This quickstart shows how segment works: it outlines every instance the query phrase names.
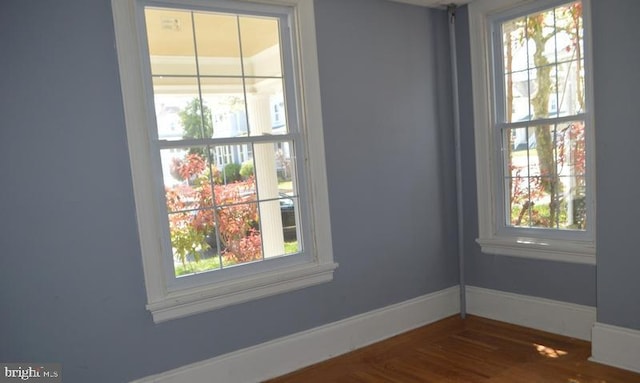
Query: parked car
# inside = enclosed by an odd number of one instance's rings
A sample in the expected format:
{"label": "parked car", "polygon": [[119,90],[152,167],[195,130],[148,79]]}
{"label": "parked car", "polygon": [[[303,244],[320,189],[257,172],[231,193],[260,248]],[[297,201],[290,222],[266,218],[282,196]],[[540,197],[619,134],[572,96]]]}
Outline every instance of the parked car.
{"label": "parked car", "polygon": [[280,206],[282,222],[284,238],[285,241],[296,241],[296,222],[295,205],[293,199],[285,193],[279,193],[280,198]]}

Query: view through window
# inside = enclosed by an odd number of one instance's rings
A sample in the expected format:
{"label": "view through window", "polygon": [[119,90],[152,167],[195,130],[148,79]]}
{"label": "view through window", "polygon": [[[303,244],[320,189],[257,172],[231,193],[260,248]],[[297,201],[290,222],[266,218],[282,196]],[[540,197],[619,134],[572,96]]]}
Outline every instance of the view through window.
{"label": "view through window", "polygon": [[295,117],[288,116],[291,99],[287,98],[286,42],[281,38],[281,19],[273,17],[152,7],[145,7],[144,12],[153,90],[157,139],[155,143],[166,201],[165,228],[172,252],[175,277],[226,268],[302,252],[296,155],[297,126]]}
{"label": "view through window", "polygon": [[496,132],[503,160],[502,179],[504,221],[506,226],[585,231],[589,217],[586,206],[587,181],[585,132],[586,128],[585,79],[582,9],[582,2],[574,2],[499,22],[500,49],[496,49],[496,87],[497,117]]}

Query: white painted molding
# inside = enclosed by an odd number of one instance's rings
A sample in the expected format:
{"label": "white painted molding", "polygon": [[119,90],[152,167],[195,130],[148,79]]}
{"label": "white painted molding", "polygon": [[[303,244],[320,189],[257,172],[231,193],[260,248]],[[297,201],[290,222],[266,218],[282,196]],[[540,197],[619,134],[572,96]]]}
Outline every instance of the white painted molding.
{"label": "white painted molding", "polygon": [[598,322],[594,324],[592,334],[592,356],[590,360],[596,362],[605,364],[632,371],[640,373],[640,331],[626,328],[609,325]]}
{"label": "white painted molding", "polygon": [[596,308],[592,307],[535,297],[504,292],[471,286],[466,286],[467,313],[475,315],[527,327],[584,340],[591,340],[591,330],[596,320]]}
{"label": "white painted molding", "polygon": [[322,326],[231,353],[131,382],[140,383],[159,382],[163,383],[202,382],[211,382],[213,377],[218,381],[228,383],[258,382],[288,373],[388,338],[410,330],[445,318],[459,312],[459,287],[455,286],[450,288]]}

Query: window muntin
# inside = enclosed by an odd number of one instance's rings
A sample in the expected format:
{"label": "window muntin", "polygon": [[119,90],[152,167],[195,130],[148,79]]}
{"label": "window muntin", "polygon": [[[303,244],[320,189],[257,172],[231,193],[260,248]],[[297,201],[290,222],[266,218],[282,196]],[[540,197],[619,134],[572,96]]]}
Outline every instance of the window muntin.
{"label": "window muntin", "polygon": [[581,2],[573,2],[521,15],[513,15],[493,20],[494,44],[495,114],[494,133],[498,158],[502,161],[501,176],[496,177],[499,202],[496,211],[502,218],[498,220],[498,230],[527,229],[529,235],[559,236],[551,231],[558,231],[579,233],[587,230],[589,211],[587,204],[586,143],[587,111],[585,99],[584,40]]}
{"label": "window muntin", "polygon": [[[158,177],[164,187],[165,214],[164,237],[165,248],[171,249],[172,262],[164,262],[171,271],[167,278],[182,277],[204,272],[224,270],[238,266],[291,255],[303,256],[303,241],[301,197],[298,187],[300,174],[296,152],[297,122],[286,113],[287,108],[295,105],[295,95],[285,95],[285,81],[294,81],[292,57],[283,52],[283,47],[290,45],[282,17],[237,13],[215,12],[146,6],[144,12],[156,125],[150,134],[157,137],[152,146],[159,155],[162,169]],[[273,104],[283,105],[279,118],[284,121],[274,121],[272,111]]]}

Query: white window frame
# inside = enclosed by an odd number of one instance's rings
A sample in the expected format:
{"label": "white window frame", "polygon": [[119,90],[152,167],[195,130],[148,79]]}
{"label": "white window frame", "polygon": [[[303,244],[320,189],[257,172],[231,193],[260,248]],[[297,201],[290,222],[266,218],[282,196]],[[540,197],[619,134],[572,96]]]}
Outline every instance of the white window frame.
{"label": "white window frame", "polygon": [[477,0],[469,4],[469,14],[473,99],[479,233],[478,242],[483,253],[567,262],[589,264],[596,264],[595,227],[596,218],[595,213],[595,170],[594,119],[590,7],[590,0],[582,0],[584,36],[585,92],[587,111],[585,118],[587,128],[585,134],[587,155],[586,162],[588,229],[584,232],[577,235],[569,231],[548,229],[540,230],[534,229],[507,227],[498,204],[501,204],[502,184],[500,178],[503,161],[494,132],[494,124],[496,120],[496,105],[493,77],[494,73],[493,40],[491,35],[494,21],[507,14],[531,13],[570,2],[569,0]]}
{"label": "white window frame", "polygon": [[[337,265],[333,259],[320,96],[313,0],[233,0],[232,2],[246,8],[267,4],[288,7],[292,12],[291,24],[292,38],[296,40],[295,67],[299,103],[297,112],[300,116],[300,131],[306,156],[302,162],[307,175],[304,179],[307,204],[301,210],[306,211],[305,221],[310,227],[311,238],[305,238],[305,257],[297,257],[301,261],[272,264],[249,274],[240,273],[233,278],[215,278],[216,272],[208,273],[212,276],[204,283],[178,288],[167,279],[164,257],[168,256],[162,246],[162,224],[166,219],[166,212],[159,209],[158,194],[153,173],[154,165],[148,127],[150,123],[148,95],[144,87],[143,55],[146,50],[141,49],[141,42],[137,38],[141,20],[136,15],[143,0],[112,0],[115,33],[133,185],[147,297],[147,307],[156,323],[186,316],[331,281]],[[205,7],[213,1],[195,0],[161,0],[152,2],[158,4]],[[229,5],[229,0],[219,0]]]}

